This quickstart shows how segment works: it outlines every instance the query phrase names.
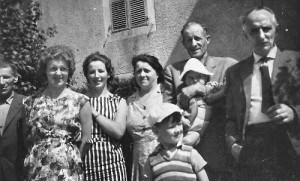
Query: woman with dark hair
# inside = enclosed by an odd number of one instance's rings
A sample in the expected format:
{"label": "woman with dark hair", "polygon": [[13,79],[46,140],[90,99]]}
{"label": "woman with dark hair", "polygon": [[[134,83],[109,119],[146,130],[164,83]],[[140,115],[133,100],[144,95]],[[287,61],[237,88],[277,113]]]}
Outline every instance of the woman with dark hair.
{"label": "woman with dark hair", "polygon": [[47,48],[41,57],[38,67],[38,71],[47,84],[46,89],[35,95],[27,97],[24,101],[27,117],[27,124],[29,128],[28,136],[26,137],[26,141],[28,148],[28,153],[24,162],[24,173],[26,176],[25,180],[31,181],[36,180],[66,180],[83,181],[82,161],[80,157],[84,154],[83,152],[86,141],[90,138],[92,121],[92,117],[90,105],[86,96],[73,91],[67,88],[67,83],[73,74],[75,69],[75,62],[72,50],[66,46],[58,45]]}
{"label": "woman with dark hair", "polygon": [[88,140],[89,146],[86,156],[84,159],[84,175],[86,181],[126,181],[127,177],[124,158],[119,139],[120,140],[124,134],[126,127],[126,116],[127,106],[126,101],[119,96],[110,92],[108,88],[114,77],[114,70],[111,64],[111,60],[98,52],[95,52],[88,56],[83,63],[83,71],[88,83],[88,91],[86,95],[90,97],[90,101],[92,108],[93,123],[92,130],[92,138]]}
{"label": "woman with dark hair", "polygon": [[144,54],[133,57],[132,61],[132,65],[134,70],[134,79],[138,87],[137,91],[127,99],[128,108],[127,125],[127,129],[131,136],[133,141],[133,158],[131,180],[134,181],[138,181],[143,179],[144,169],[144,165],[146,161],[148,156],[153,150],[157,145],[157,137],[152,131],[151,127],[148,120],[148,110],[152,107],[162,102],[161,85],[164,82],[163,69],[161,65],[156,57],[149,55]]}

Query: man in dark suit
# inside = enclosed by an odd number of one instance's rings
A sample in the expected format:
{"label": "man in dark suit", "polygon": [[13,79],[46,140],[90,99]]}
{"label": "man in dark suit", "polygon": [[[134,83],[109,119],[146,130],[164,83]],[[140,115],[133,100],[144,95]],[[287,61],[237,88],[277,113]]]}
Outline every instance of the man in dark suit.
{"label": "man in dark suit", "polygon": [[25,151],[24,146],[22,139],[25,134],[25,116],[24,109],[22,105],[22,101],[24,96],[18,94],[13,91],[13,86],[18,80],[16,66],[4,61],[0,56],[0,181],[17,181],[21,180],[21,170],[23,165],[24,151]]}
{"label": "man in dark suit", "polygon": [[300,116],[300,73],[300,53],[291,51],[282,51],[276,46],[275,41],[276,30],[278,25],[274,12],[270,9],[266,7],[259,7],[253,9],[245,14],[242,20],[243,29],[246,37],[253,47],[253,54],[249,57],[228,69],[226,79],[227,83],[226,92],[226,116],[227,120],[226,129],[226,142],[231,154],[237,163],[235,172],[237,180],[245,181],[250,180],[286,180],[291,181],[300,179],[299,174],[300,168],[299,152],[292,143],[291,140],[295,143],[299,142],[300,126],[299,114]]}
{"label": "man in dark suit", "polygon": [[[213,105],[213,113],[209,124],[204,134],[201,138],[200,143],[195,147],[208,163],[206,168],[205,168],[210,180],[217,180],[223,177],[227,177],[228,172],[227,167],[227,161],[225,140],[224,135],[225,133],[224,129],[225,121],[225,99],[223,98],[210,103],[209,96],[210,90],[205,86],[199,83],[186,87],[180,79],[180,75],[182,72],[187,60],[183,60],[167,66],[165,69],[165,82],[164,101],[176,104],[179,100],[183,108],[187,108],[190,99],[196,96],[201,96],[206,97],[206,103]],[[214,74],[210,77],[210,81],[216,81],[220,83],[225,83],[225,73],[228,68],[237,62],[237,61],[231,58],[209,56],[207,52],[207,47],[210,41],[210,35],[207,34],[207,28],[200,24],[195,22],[190,22],[183,26],[181,32],[183,45],[187,51],[191,58],[195,58],[202,62],[208,71],[212,72]],[[176,99],[180,93],[180,100]]]}

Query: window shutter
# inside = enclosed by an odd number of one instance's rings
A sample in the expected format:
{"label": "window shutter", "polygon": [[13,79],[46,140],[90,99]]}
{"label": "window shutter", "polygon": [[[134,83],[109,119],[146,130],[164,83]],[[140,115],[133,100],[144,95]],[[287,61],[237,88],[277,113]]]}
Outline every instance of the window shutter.
{"label": "window shutter", "polygon": [[127,11],[127,9],[125,0],[111,0],[111,4],[112,20],[112,31],[115,32],[116,32],[128,29],[128,23],[127,21],[128,17],[126,9]]}
{"label": "window shutter", "polygon": [[131,28],[139,27],[142,26],[147,25],[146,10],[146,5],[145,0],[130,0],[130,16]]}

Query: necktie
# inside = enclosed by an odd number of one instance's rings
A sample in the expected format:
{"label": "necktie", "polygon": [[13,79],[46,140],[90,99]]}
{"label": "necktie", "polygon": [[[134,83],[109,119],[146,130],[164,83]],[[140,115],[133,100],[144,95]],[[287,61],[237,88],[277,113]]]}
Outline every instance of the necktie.
{"label": "necktie", "polygon": [[269,108],[275,104],[274,102],[272,90],[272,86],[270,77],[269,72],[268,66],[265,64],[263,64],[267,62],[267,58],[265,57],[264,57],[259,61],[262,63],[260,67],[261,76],[262,90],[262,106],[261,110],[264,114],[266,112],[268,108]]}

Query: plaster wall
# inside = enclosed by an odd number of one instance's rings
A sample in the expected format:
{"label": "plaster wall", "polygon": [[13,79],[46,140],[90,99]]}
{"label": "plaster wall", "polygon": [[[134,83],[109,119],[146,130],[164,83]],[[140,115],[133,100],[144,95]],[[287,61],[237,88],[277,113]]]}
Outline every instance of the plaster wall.
{"label": "plaster wall", "polygon": [[[156,31],[152,33],[148,38],[146,34],[117,41],[107,42],[104,48],[105,37],[103,23],[105,17],[103,17],[102,0],[37,0],[40,2],[43,15],[40,24],[43,29],[53,25],[57,27],[58,33],[48,41],[48,45],[63,44],[70,46],[74,51],[76,56],[77,68],[75,75],[79,80],[83,80],[81,64],[86,56],[95,51],[99,51],[112,59],[117,75],[122,76],[132,76],[131,58],[135,55],[142,53],[148,53],[158,57],[163,67],[167,64],[187,58],[189,57],[181,44],[180,30],[185,23],[189,21],[195,21],[204,23],[208,26],[211,37],[211,41],[208,50],[209,54],[216,56],[225,56],[232,57],[239,60],[249,55],[251,51],[246,39],[243,35],[239,19],[242,14],[248,9],[260,4],[262,0],[154,0],[156,24]],[[298,19],[300,16],[300,1],[296,0],[265,0],[264,4],[273,9],[277,16],[280,26],[278,30],[277,41],[278,46],[288,49],[300,50],[300,22]]]}

